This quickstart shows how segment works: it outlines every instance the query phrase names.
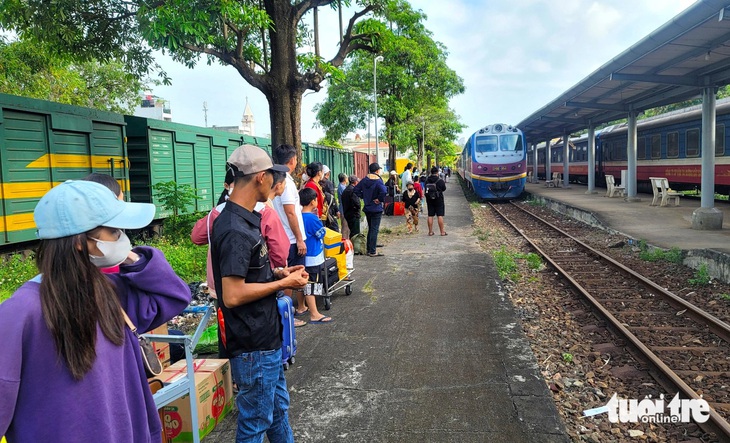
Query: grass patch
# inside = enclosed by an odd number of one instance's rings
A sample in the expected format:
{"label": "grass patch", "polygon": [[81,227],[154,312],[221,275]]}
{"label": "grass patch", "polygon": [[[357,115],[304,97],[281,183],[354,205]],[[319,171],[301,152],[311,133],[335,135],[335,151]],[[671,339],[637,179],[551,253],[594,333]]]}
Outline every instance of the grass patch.
{"label": "grass patch", "polygon": [[206,281],[207,245],[199,246],[192,243],[189,238],[174,243],[164,237],[148,241],[148,245],[160,249],[164,254],[167,260],[177,275],[186,282],[202,281]]}
{"label": "grass patch", "polygon": [[23,254],[13,254],[3,260],[0,270],[0,303],[8,298],[24,283],[39,273],[35,264],[35,257],[33,253],[25,257]]}
{"label": "grass patch", "polygon": [[490,234],[488,231],[484,231],[480,228],[475,228],[473,234],[481,241],[487,241],[489,238]]}
{"label": "grass patch", "polygon": [[692,286],[699,287],[709,285],[711,281],[711,277],[709,274],[708,268],[706,264],[702,264],[694,273],[694,277],[689,279],[688,281]]}
{"label": "grass patch", "polygon": [[389,234],[393,233],[393,230],[389,228],[380,228],[379,231],[380,234]]}
{"label": "grass patch", "polygon": [[683,260],[683,253],[678,247],[674,247],[669,250],[665,250],[658,248],[650,249],[645,240],[640,240],[638,244],[640,249],[639,256],[642,260],[652,262],[665,261],[677,264],[681,264]]}
{"label": "grass patch", "polygon": [[526,200],[526,203],[531,206],[538,207],[542,207],[546,206],[545,200],[537,199],[532,196]]}
{"label": "grass patch", "polygon": [[525,260],[528,268],[535,271],[541,269],[543,265],[542,259],[538,254],[532,253],[525,254],[517,252],[508,251],[503,245],[499,250],[491,252],[499,275],[502,280],[508,279],[514,282],[519,281],[522,276],[519,271],[518,260]]}
{"label": "grass patch", "polygon": [[726,301],[730,301],[730,295],[725,293],[719,295],[719,298]]}

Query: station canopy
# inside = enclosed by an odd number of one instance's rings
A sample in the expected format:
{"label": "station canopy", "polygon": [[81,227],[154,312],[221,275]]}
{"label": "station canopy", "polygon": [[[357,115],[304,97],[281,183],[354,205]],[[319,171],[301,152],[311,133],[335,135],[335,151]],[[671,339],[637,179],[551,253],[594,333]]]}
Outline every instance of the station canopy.
{"label": "station canopy", "polygon": [[519,123],[518,127],[524,132],[528,142],[535,143],[559,136],[584,130],[591,124],[596,125],[624,118],[632,111],[640,112],[652,108],[695,98],[701,95],[703,89],[709,86],[720,87],[730,83],[730,1],[700,0],[651,34],[608,62],[563,94]]}

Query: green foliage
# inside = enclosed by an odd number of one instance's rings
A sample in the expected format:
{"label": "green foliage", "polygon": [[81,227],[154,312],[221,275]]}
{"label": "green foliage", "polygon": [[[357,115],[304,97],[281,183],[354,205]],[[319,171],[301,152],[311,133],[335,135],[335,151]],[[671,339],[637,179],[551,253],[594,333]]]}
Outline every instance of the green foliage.
{"label": "green foliage", "polygon": [[139,94],[145,87],[142,81],[127,73],[121,63],[113,60],[104,63],[94,60],[76,63],[61,57],[46,45],[25,40],[14,41],[7,43],[0,40],[0,92],[68,104],[88,107],[120,113],[131,113],[139,100]]}
{"label": "green foliage", "polygon": [[[377,96],[379,116],[385,119],[384,137],[391,145],[403,151],[410,146],[422,146],[425,137],[427,150],[446,162],[461,149],[453,143],[463,127],[455,114],[448,106],[449,98],[464,91],[463,81],[446,63],[447,52],[442,44],[433,40],[432,35],[424,26],[425,16],[421,11],[416,11],[406,1],[389,1],[382,15],[363,21],[356,26],[355,32],[371,34],[377,36],[373,43],[377,53],[385,58],[377,66]],[[316,108],[318,123],[325,128],[328,139],[341,139],[345,134],[366,126],[373,108],[373,84],[374,54],[356,51],[343,69],[345,80],[333,82],[328,89],[328,99]],[[421,160],[425,154],[420,152]]]}
{"label": "green foliage", "polygon": [[562,353],[562,358],[565,363],[572,363],[573,361],[573,355],[570,353]]}
{"label": "green foliage", "polygon": [[527,204],[534,207],[545,207],[546,205],[545,201],[543,200],[537,199],[533,197],[531,197],[527,200]]}
{"label": "green foliage", "polygon": [[539,270],[543,265],[541,257],[537,254],[533,253],[526,254],[521,254],[521,258],[525,259],[527,263],[529,268],[533,270]]}
{"label": "green foliage", "polygon": [[343,147],[338,141],[325,137],[321,137],[316,143],[324,146],[331,147],[339,149],[343,149]]}
{"label": "green foliage", "polygon": [[727,301],[730,301],[730,294],[729,294],[724,293],[719,295],[720,299]]}
{"label": "green foliage", "polygon": [[9,257],[4,258],[0,267],[0,303],[8,298],[24,283],[39,273],[35,263],[35,258],[33,254],[26,257],[21,254],[14,254]]}
{"label": "green foliage", "polygon": [[694,277],[689,279],[688,281],[692,286],[699,287],[709,285],[711,281],[711,277],[709,274],[708,268],[706,264],[701,264],[694,274]]}
{"label": "green foliage", "polygon": [[187,282],[202,281],[206,281],[207,246],[201,246],[195,245],[187,238],[174,243],[165,237],[149,241],[149,245],[157,248],[161,250],[177,275]]}
{"label": "green foliage", "polygon": [[520,276],[514,254],[506,250],[506,249],[503,245],[500,250],[494,251],[492,252],[492,256],[499,275],[502,280],[508,279],[514,281],[519,281]]}
{"label": "green foliage", "polygon": [[683,253],[679,248],[673,247],[669,250],[665,250],[658,248],[649,249],[649,248],[645,240],[640,240],[638,244],[640,249],[639,256],[642,260],[652,262],[661,261],[665,261],[677,264],[681,264],[683,260]]}
{"label": "green foliage", "polygon": [[187,208],[193,206],[196,199],[200,198],[197,194],[197,190],[188,184],[179,184],[173,180],[166,182],[159,182],[152,186],[156,196],[165,210],[172,212],[174,218],[180,214],[187,212]]}
{"label": "green foliage", "polygon": [[[538,270],[542,268],[543,264],[541,257],[537,254],[533,253],[528,253],[510,252],[503,245],[500,250],[491,252],[498,272],[501,279],[508,279],[514,282],[518,281],[522,277],[518,270],[518,265],[517,260],[525,260],[529,269],[534,270]],[[475,231],[481,240],[487,240],[481,238],[481,230]]]}

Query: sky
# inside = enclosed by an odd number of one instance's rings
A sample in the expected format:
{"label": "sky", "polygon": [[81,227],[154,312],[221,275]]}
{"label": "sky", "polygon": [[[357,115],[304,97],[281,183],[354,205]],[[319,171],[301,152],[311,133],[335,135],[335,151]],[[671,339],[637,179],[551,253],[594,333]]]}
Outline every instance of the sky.
{"label": "sky", "polygon": [[[461,134],[465,137],[484,126],[495,123],[516,124],[554,99],[614,57],[670,20],[692,4],[692,0],[412,0],[411,5],[427,14],[426,27],[433,33],[432,38],[444,44],[449,52],[447,63],[464,81],[466,92],[451,99],[450,105],[466,127]],[[268,103],[262,93],[247,83],[232,67],[215,64],[209,67],[204,59],[192,70],[159,53],[157,60],[172,78],[172,86],[156,86],[152,93],[171,102],[173,121],[198,126],[205,126],[203,103],[207,102],[207,125],[234,126],[241,121],[247,97],[255,119],[256,136],[270,136]],[[306,91],[302,107],[302,140],[313,142],[325,135],[323,129],[317,127],[313,107],[326,98],[326,88],[317,93]],[[331,58],[337,50],[338,19],[336,13],[328,8],[320,8],[320,45],[325,59]],[[344,14],[345,24],[353,12],[353,8]]]}

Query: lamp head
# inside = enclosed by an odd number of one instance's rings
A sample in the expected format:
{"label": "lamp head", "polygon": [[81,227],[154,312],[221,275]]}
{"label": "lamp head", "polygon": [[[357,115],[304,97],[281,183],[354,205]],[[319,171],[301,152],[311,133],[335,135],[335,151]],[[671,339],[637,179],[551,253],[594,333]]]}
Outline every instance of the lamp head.
{"label": "lamp head", "polygon": [[378,56],[375,58],[375,62],[382,62],[384,60],[383,56]]}

